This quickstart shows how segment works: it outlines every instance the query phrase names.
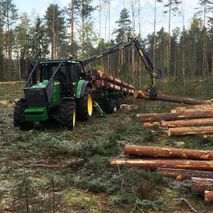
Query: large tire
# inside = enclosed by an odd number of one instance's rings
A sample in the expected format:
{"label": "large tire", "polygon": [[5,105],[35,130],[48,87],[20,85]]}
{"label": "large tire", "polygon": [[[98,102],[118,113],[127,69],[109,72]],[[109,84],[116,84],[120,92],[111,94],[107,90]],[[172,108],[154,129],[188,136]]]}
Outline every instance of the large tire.
{"label": "large tire", "polygon": [[104,108],[105,111],[109,114],[111,114],[117,112],[118,108],[116,101],[114,98],[110,98],[110,99],[105,101]]}
{"label": "large tire", "polygon": [[59,107],[59,120],[60,124],[64,127],[66,127],[70,130],[71,130],[75,127],[76,123],[76,106],[75,101],[71,100],[62,100],[62,101]]}
{"label": "large tire", "polygon": [[92,95],[91,90],[90,88],[87,88],[85,92],[84,96],[77,100],[77,116],[78,120],[85,121],[89,120],[92,116],[93,114],[93,99]]}
{"label": "large tire", "polygon": [[14,122],[14,126],[20,128],[22,130],[29,130],[33,128],[33,122],[26,122],[25,119],[25,110],[27,107],[27,105],[26,100],[19,100],[16,104],[14,110],[14,117],[13,115]]}
{"label": "large tire", "polygon": [[118,97],[117,99],[116,97],[116,101],[117,109],[120,110],[121,106],[121,105],[123,102],[123,98],[122,97]]}

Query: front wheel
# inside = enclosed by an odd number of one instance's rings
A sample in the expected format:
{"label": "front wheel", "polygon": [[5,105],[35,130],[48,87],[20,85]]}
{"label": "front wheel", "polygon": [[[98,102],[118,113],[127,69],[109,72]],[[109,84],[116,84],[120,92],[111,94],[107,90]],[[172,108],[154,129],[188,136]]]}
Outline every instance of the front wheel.
{"label": "front wheel", "polygon": [[88,120],[92,117],[93,113],[93,99],[91,91],[89,88],[87,88],[85,93],[84,96],[79,99],[78,98],[77,105],[77,116],[79,120],[84,121]]}
{"label": "front wheel", "polygon": [[33,122],[26,122],[25,119],[25,110],[27,107],[27,105],[26,100],[19,100],[16,104],[14,109],[14,113],[13,120],[14,126],[20,128],[22,130],[29,130],[33,128]]}
{"label": "front wheel", "polygon": [[66,127],[70,130],[71,130],[75,127],[76,123],[76,106],[75,101],[71,100],[62,100],[62,101],[59,108],[59,120],[60,124],[64,127]]}

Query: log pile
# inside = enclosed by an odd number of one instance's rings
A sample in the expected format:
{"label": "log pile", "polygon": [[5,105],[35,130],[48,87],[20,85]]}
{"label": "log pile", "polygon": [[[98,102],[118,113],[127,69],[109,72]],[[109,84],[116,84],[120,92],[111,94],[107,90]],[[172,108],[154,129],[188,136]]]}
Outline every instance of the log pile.
{"label": "log pile", "polygon": [[121,91],[131,95],[133,95],[135,90],[134,86],[125,82],[121,81],[121,80],[99,70],[94,78],[95,84],[94,84],[96,88],[108,89],[110,90]]}
{"label": "log pile", "polygon": [[209,104],[195,105],[193,106],[179,107],[172,109],[170,113],[162,113],[142,114],[138,114],[137,117],[140,120],[144,122],[144,126],[148,128],[155,127],[153,126],[157,126],[159,127],[167,132],[169,136],[191,135],[195,135],[199,134],[204,135],[213,134],[213,103],[211,104],[207,103]]}
{"label": "log pile", "polygon": [[126,145],[124,149],[125,158],[121,159],[115,159],[111,160],[111,165],[116,166],[127,166],[145,168],[153,169],[157,169],[160,174],[166,177],[170,178],[174,178],[179,181],[181,180],[190,179],[192,184],[191,187],[191,191],[194,193],[199,193],[203,194],[206,203],[213,203],[213,151],[209,150],[178,149],[176,148],[160,147],[146,146]]}

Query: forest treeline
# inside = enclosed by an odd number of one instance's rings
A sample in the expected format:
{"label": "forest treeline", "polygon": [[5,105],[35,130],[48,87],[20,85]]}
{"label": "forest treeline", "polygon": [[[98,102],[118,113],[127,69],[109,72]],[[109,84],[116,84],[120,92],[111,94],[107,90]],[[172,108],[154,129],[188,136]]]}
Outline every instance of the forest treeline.
{"label": "forest treeline", "polygon": [[[66,58],[70,52],[76,58],[82,59],[97,54],[122,41],[127,39],[131,36],[139,36],[135,29],[136,23],[134,14],[140,12],[140,0],[137,1],[138,8],[132,6],[136,1],[131,0],[127,1],[131,5],[125,4],[128,9],[124,8],[120,11],[120,16],[116,23],[116,28],[109,37],[112,39],[101,38],[103,33],[94,31],[94,24],[105,25],[105,35],[112,33],[107,28],[106,23],[101,17],[102,11],[104,7],[110,6],[110,0],[99,0],[100,5],[95,5],[95,1],[91,0],[72,0],[70,4],[63,8],[56,4],[49,4],[44,15],[33,18],[27,13],[20,13],[12,0],[0,0],[0,80],[12,80],[25,78],[30,63],[37,60],[46,59]],[[193,79],[197,77],[204,78],[209,75],[213,75],[213,0],[197,0],[198,6],[189,26],[185,27],[185,11],[181,0],[153,0],[154,4],[153,12],[154,16],[153,25],[153,33],[148,35],[144,38],[140,38],[144,48],[152,59],[153,63],[164,70],[166,78],[171,79],[182,79],[183,81],[187,78]],[[112,72],[116,75],[134,81],[138,76],[143,67],[137,53],[132,47],[125,51],[121,51],[105,58],[99,61],[96,65],[104,67],[104,69]],[[157,10],[162,10],[165,19],[168,19],[168,26],[156,32],[157,14]],[[182,28],[172,28],[173,16],[181,16],[183,21]],[[143,20],[139,23],[139,32],[143,27]],[[108,21],[110,26],[110,9],[108,12]],[[97,18],[94,14],[99,14]]]}

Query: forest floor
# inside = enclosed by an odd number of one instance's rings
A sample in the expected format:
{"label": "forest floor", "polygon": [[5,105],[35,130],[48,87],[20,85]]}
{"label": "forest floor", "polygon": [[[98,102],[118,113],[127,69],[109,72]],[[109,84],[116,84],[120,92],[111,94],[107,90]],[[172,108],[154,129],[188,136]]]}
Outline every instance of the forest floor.
{"label": "forest floor", "polygon": [[[142,112],[165,112],[178,105],[172,104],[139,100],[128,100],[127,102],[133,104],[135,108],[128,110],[122,110],[117,113],[109,115],[105,118],[100,118],[96,113],[90,122],[78,122],[76,128],[72,131],[61,129],[57,123],[44,124],[36,126],[35,129],[25,132],[13,128],[13,113],[14,101],[22,96],[23,83],[17,83],[0,84],[0,212],[65,212],[171,212],[190,212],[190,207],[180,199],[184,198],[199,212],[213,212],[213,207],[205,205],[201,196],[194,194],[190,191],[190,181],[180,182],[163,177],[155,171],[146,170],[138,168],[116,168],[109,166],[110,159],[121,156],[124,144],[133,144],[204,149],[213,149],[213,140],[207,139],[201,136],[179,137],[168,138],[166,134],[157,129],[154,132],[144,128],[142,123],[135,119],[135,114]],[[196,86],[189,87],[186,92],[181,91],[182,87],[180,83],[178,89],[174,84],[162,84],[162,90],[170,94],[177,93],[207,99],[213,90],[212,79]]]}

